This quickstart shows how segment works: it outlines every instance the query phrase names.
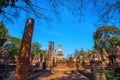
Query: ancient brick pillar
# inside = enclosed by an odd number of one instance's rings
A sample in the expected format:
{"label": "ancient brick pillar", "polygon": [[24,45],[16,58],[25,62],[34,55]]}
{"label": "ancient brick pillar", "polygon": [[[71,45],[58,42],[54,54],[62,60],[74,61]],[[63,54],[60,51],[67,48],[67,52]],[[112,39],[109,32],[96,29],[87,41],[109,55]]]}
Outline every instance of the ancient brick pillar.
{"label": "ancient brick pillar", "polygon": [[49,40],[48,52],[48,67],[53,67],[53,63],[54,53],[54,42],[50,41]]}
{"label": "ancient brick pillar", "polygon": [[103,66],[102,62],[101,57],[98,50],[95,50],[91,55],[91,62],[90,60],[91,66],[91,77],[92,79],[90,80],[106,80],[106,76],[105,75]]}
{"label": "ancient brick pillar", "polygon": [[21,44],[21,48],[20,49],[18,58],[16,68],[14,80],[27,80],[28,74],[28,68],[30,63],[29,58],[30,60],[30,55],[31,43],[33,31],[34,25],[34,20],[32,18],[28,18],[26,22],[25,29],[24,31],[22,40]]}
{"label": "ancient brick pillar", "polygon": [[90,80],[106,80],[106,75],[105,77],[104,69],[102,65],[102,62],[100,61],[91,61],[91,77],[92,79]]}

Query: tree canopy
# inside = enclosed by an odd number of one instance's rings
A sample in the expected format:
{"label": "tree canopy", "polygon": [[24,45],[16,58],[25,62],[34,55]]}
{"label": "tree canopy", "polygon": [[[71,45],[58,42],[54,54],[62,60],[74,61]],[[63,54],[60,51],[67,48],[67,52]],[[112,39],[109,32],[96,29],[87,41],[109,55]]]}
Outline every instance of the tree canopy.
{"label": "tree canopy", "polygon": [[6,40],[7,42],[8,36],[8,30],[7,29],[3,23],[4,22],[0,22],[0,49],[2,47],[5,42]]}
{"label": "tree canopy", "polygon": [[90,53],[94,50],[88,50],[90,49],[86,50],[82,49],[84,48],[79,49],[81,50],[75,49],[73,54],[78,58],[81,56],[84,56],[86,54],[92,54]]}
{"label": "tree canopy", "polygon": [[41,52],[42,51],[41,48],[41,44],[40,44],[37,42],[33,42],[31,45],[31,52],[33,56]]}
{"label": "tree canopy", "polygon": [[112,50],[110,49],[115,49],[118,44],[119,46],[120,42],[120,29],[116,27],[112,26],[103,26],[101,27],[100,27],[95,31],[93,36],[94,38],[94,45],[95,49],[101,49],[102,51],[102,48],[106,49],[108,51]]}
{"label": "tree canopy", "polygon": [[16,37],[9,36],[9,38],[8,38],[10,43],[6,45],[7,50],[9,54],[9,59],[12,60],[16,57],[14,56],[16,56],[20,53],[19,52],[21,41],[22,40]]}

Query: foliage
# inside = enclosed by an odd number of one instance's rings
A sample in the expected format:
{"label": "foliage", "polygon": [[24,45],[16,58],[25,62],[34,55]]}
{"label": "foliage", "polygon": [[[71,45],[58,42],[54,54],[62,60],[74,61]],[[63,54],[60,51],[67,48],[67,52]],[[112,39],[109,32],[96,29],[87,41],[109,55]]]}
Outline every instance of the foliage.
{"label": "foliage", "polygon": [[75,49],[73,54],[78,58],[81,56],[84,56],[84,54],[89,54],[94,50],[89,50],[89,49],[85,51],[82,47],[80,50],[76,49]]}
{"label": "foliage", "polygon": [[39,48],[41,48],[41,44],[40,44],[37,42],[33,42],[31,45],[31,52],[32,56],[34,56],[39,53],[41,53],[42,50]]}
{"label": "foliage", "polygon": [[46,50],[42,50],[44,54],[45,60],[49,59],[48,58],[48,51]]}
{"label": "foliage", "polygon": [[40,53],[40,54],[41,60],[44,54],[44,59],[47,60],[48,56],[48,51],[46,50],[42,50],[41,48],[41,44],[37,42],[34,42],[30,45],[32,46],[31,49],[31,53],[32,57],[33,57],[39,53]]}
{"label": "foliage", "polygon": [[20,47],[21,39],[15,37],[9,36],[9,38],[10,44],[7,44],[6,47],[9,54],[9,59],[12,60],[13,60],[15,55],[18,55]]}
{"label": "foliage", "polygon": [[83,55],[87,52],[82,48],[81,48],[80,53],[82,55]]}
{"label": "foliage", "polygon": [[99,50],[103,50],[101,49],[103,48],[108,51],[110,51],[112,49],[116,49],[116,46],[119,45],[120,41],[120,29],[116,28],[118,27],[110,26],[103,26],[101,27],[100,27],[95,31],[93,36],[94,38],[94,48]]}
{"label": "foliage", "polygon": [[48,21],[49,19],[49,21],[51,20],[49,16],[50,15],[45,13],[50,13],[50,14],[52,13],[56,15],[57,16],[59,14],[57,10],[56,9],[58,3],[57,3],[58,1],[60,4],[61,0],[60,2],[59,1],[49,0],[45,1],[39,0],[1,0],[0,3],[0,15],[1,15],[6,18],[6,20],[12,21],[11,20],[12,18],[16,18],[21,16],[19,14],[22,12],[26,12],[24,13],[29,14],[30,17],[31,13],[33,15],[37,18]]}
{"label": "foliage", "polygon": [[1,12],[3,8],[10,6],[12,7],[15,6],[15,2],[18,0],[1,0],[0,3],[0,10]]}
{"label": "foliage", "polygon": [[16,37],[10,36],[9,34],[9,40],[15,44],[16,44],[20,45],[18,47],[20,48],[21,41],[22,40]]}
{"label": "foliage", "polygon": [[80,17],[84,14],[85,15],[89,10],[92,11],[92,12],[95,16],[96,14],[100,16],[99,21],[102,21],[106,23],[110,22],[115,23],[117,22],[118,23],[120,16],[119,18],[120,14],[119,15],[120,7],[120,0],[48,0],[44,1],[40,0],[1,0],[0,3],[0,14],[8,20],[10,20],[15,17],[19,17],[20,12],[25,12],[29,14],[30,15],[32,14],[38,18],[46,20],[46,21],[51,20],[49,15],[52,14],[53,14],[58,17],[60,14],[61,10],[66,9],[67,9],[75,16],[77,16],[77,18],[82,18]]}
{"label": "foliage", "polygon": [[118,77],[112,76],[114,75],[114,71],[106,70],[104,71],[107,78],[107,80],[119,80],[120,78]]}
{"label": "foliage", "polygon": [[8,49],[7,48],[9,55],[10,56],[8,56],[10,60],[14,60],[15,59],[15,55],[18,55],[19,51],[19,50],[16,46],[16,45],[12,43],[7,45]]}
{"label": "foliage", "polygon": [[0,22],[0,49],[2,47],[5,42],[6,40],[7,42],[8,36],[8,30],[6,29],[4,24],[2,23],[4,22]]}
{"label": "foliage", "polygon": [[79,57],[80,53],[81,52],[77,49],[75,49],[73,54],[77,57]]}
{"label": "foliage", "polygon": [[[10,36],[10,34],[8,38],[9,42],[10,43],[6,44],[5,48],[6,47],[9,54],[9,58],[10,60],[14,60],[14,57],[19,54],[19,52],[21,44],[21,39],[20,39],[16,37]],[[31,49],[31,53],[32,57],[39,53],[40,53],[41,58],[43,55],[44,54],[46,60],[48,56],[47,54],[48,54],[47,50],[42,50],[41,48],[41,44],[37,42],[34,42],[30,45],[32,46]]]}
{"label": "foliage", "polygon": [[[8,40],[9,40],[9,44],[6,45],[5,47],[6,47],[9,54],[9,59],[12,60],[13,60],[15,55],[18,55],[20,49],[21,43],[21,39],[20,39],[16,37],[14,37],[9,35]],[[37,42],[34,42],[30,45],[32,46],[31,49],[31,53],[32,57],[39,53],[40,53],[41,58],[43,55],[44,54],[46,60],[48,55],[47,54],[47,50],[42,50],[41,48],[41,44]]]}

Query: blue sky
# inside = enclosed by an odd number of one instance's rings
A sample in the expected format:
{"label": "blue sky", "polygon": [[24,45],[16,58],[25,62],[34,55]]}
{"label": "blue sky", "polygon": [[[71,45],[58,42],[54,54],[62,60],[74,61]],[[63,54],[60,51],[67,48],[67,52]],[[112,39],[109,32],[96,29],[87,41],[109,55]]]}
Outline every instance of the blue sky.
{"label": "blue sky", "polygon": [[[73,16],[69,9],[68,9],[63,5],[56,4],[54,6],[47,0],[43,2],[42,0],[34,0],[32,3],[36,5],[41,7],[39,10],[39,7],[37,10],[45,15],[46,15],[52,19],[53,20],[48,23],[48,22],[37,18],[31,14],[23,12],[22,10],[20,13],[20,17],[15,20],[13,17],[13,19],[14,23],[8,22],[7,22],[2,18],[5,18],[0,16],[0,19],[3,20],[8,30],[10,35],[20,38],[22,38],[25,25],[26,19],[30,17],[34,18],[35,22],[33,36],[32,40],[33,42],[37,41],[38,42],[42,45],[42,49],[48,49],[48,45],[49,41],[53,41],[55,45],[55,49],[57,50],[58,49],[58,45],[60,44],[62,45],[63,53],[65,57],[69,54],[72,54],[76,48],[80,50],[82,48],[85,50],[90,49],[92,48],[94,44],[93,39],[93,32],[95,32],[97,28],[97,27],[101,26],[105,25],[103,26],[109,25],[107,26],[112,26],[113,24],[109,22],[105,23],[102,23],[102,25],[96,26],[95,25],[97,22],[99,18],[98,15],[102,11],[98,11],[102,9],[104,13],[104,9],[108,9],[108,7],[104,5],[108,1],[102,2],[101,1],[96,5],[98,5],[96,10],[94,10],[94,7],[92,7],[91,3],[87,3],[83,5],[82,6],[82,11],[84,14],[83,16],[79,15],[80,10],[79,7],[81,8],[80,4],[76,4],[78,3],[77,0],[71,0],[71,3],[65,2],[66,0],[61,1],[65,3],[65,5],[68,5],[77,11],[78,15],[77,16]],[[115,24],[113,25],[119,26],[119,22],[116,22],[116,20],[119,21],[119,17],[115,14],[112,13],[114,12],[116,13],[116,10],[113,10],[109,16],[110,18],[111,14],[113,18],[109,19],[112,20]],[[50,10],[54,10],[54,8],[59,11],[60,11],[60,16],[56,17],[53,14]],[[5,9],[8,14],[9,10],[14,13],[14,8],[13,8],[7,7],[9,8],[5,8]],[[20,3],[23,1],[21,1],[17,3],[18,6],[22,6],[27,7],[23,4]],[[115,3],[113,0],[113,2],[109,0],[109,2],[114,4]],[[118,11],[117,11],[118,14],[120,12]],[[49,9],[47,10],[43,10],[45,9]],[[56,0],[54,1],[58,2]],[[44,9],[40,9],[42,8],[44,8]],[[40,3],[41,5],[38,4]],[[104,19],[103,16],[102,18]],[[100,3],[104,3],[102,4]],[[57,5],[57,7],[55,6]],[[79,18],[80,16],[81,18]],[[115,21],[114,19],[115,17]],[[80,19],[80,21],[78,20]],[[29,11],[29,8],[28,9]],[[99,12],[96,12],[97,11]]]}
{"label": "blue sky", "polygon": [[[73,16],[69,11],[65,10],[64,9],[59,20],[54,17],[50,23],[49,25],[47,22],[41,21],[38,19],[33,17],[35,20],[35,22],[33,36],[32,41],[34,42],[36,41],[38,42],[42,45],[42,49],[48,49],[48,45],[49,41],[53,41],[55,45],[55,49],[57,50],[58,48],[58,44],[61,44],[62,46],[63,53],[65,57],[69,54],[71,54],[73,53],[75,49],[80,49],[82,48],[86,50],[92,48],[94,44],[93,39],[93,32],[95,32],[96,28],[94,25],[96,22],[98,18],[90,13],[85,15],[81,17],[81,21],[77,21],[76,17]],[[5,23],[10,35],[20,38],[22,38],[22,35],[23,33],[26,20],[27,17],[29,17],[29,16],[25,17],[26,14],[22,13],[22,17],[21,17],[14,22],[16,23],[11,23],[7,22]]]}

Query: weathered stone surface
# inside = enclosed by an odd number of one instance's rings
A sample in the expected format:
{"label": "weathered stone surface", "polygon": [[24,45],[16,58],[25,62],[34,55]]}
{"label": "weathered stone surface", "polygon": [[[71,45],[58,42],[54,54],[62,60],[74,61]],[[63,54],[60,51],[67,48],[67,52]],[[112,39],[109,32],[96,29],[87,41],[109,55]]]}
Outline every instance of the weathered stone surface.
{"label": "weathered stone surface", "polygon": [[36,54],[38,55],[35,55],[32,61],[32,65],[35,66],[36,65],[40,66],[41,58],[40,57],[40,53]]}
{"label": "weathered stone surface", "polygon": [[104,67],[108,67],[106,66],[110,63],[109,62],[108,54],[105,49],[103,49],[102,52],[101,57],[102,55],[102,63]]}
{"label": "weathered stone surface", "polygon": [[53,63],[54,55],[54,42],[50,41],[49,42],[48,50],[48,54],[47,67],[49,68],[53,67]]}
{"label": "weathered stone surface", "polygon": [[106,80],[106,78],[102,64],[102,62],[100,61],[91,61],[91,74],[92,78],[91,76],[92,80]]}
{"label": "weathered stone surface", "polygon": [[33,31],[34,25],[34,20],[32,18],[28,18],[30,19],[27,19],[24,32],[23,37],[21,43],[21,48],[20,49],[18,58],[17,63],[15,75],[14,80],[27,80],[28,74],[28,68],[30,64],[30,60],[28,59],[30,59],[30,55],[31,43]]}
{"label": "weathered stone surface", "polygon": [[[118,46],[117,45],[117,50],[116,57],[116,61],[119,65],[120,63],[120,47]],[[119,66],[120,68],[120,65]]]}
{"label": "weathered stone surface", "polygon": [[8,62],[8,53],[6,49],[1,49],[0,54],[0,65],[6,65]]}
{"label": "weathered stone surface", "polygon": [[62,45],[58,45],[58,52],[57,57],[57,61],[63,61],[64,59],[64,57],[62,51]]}

